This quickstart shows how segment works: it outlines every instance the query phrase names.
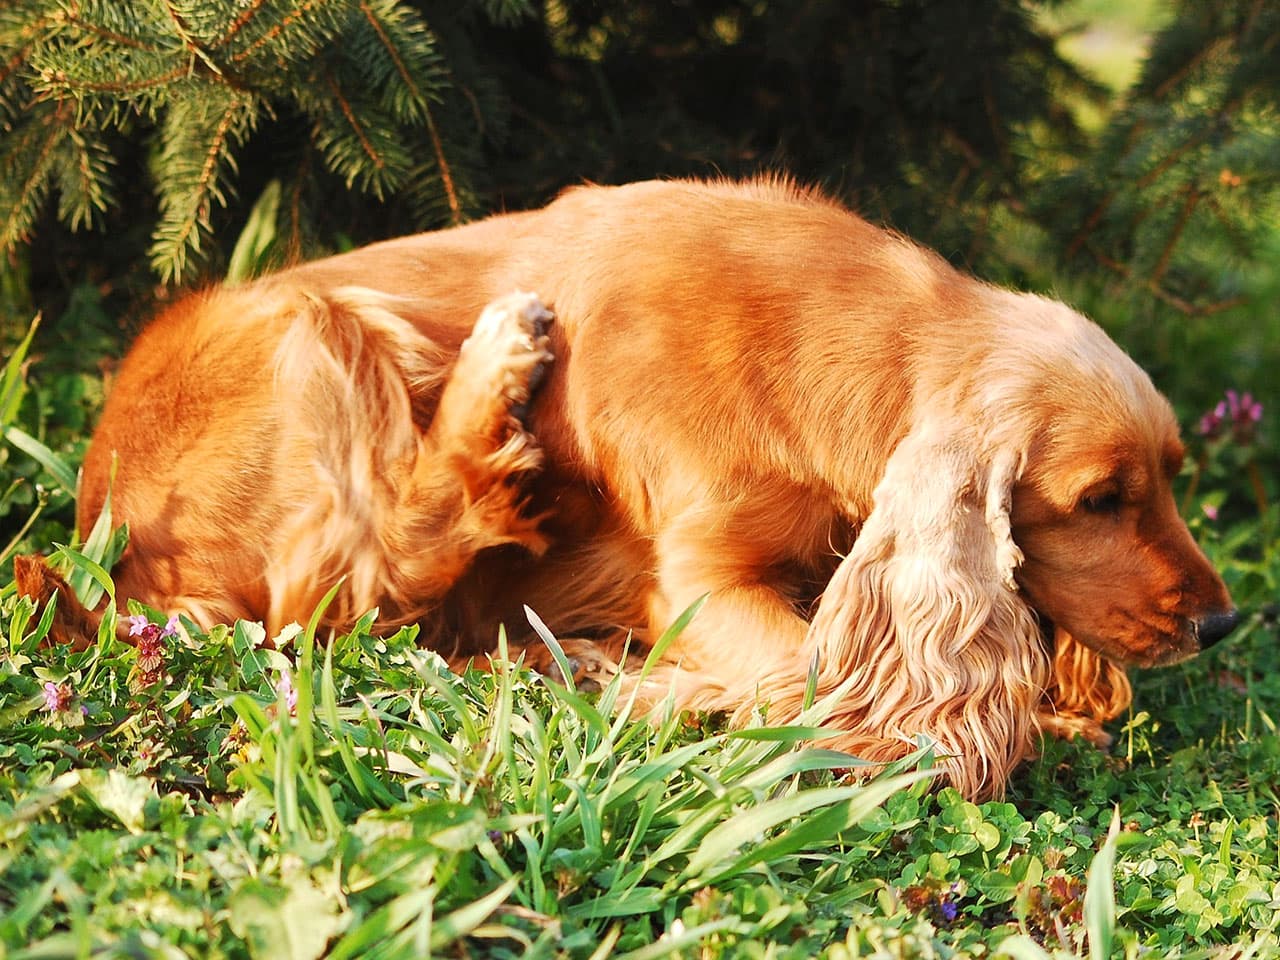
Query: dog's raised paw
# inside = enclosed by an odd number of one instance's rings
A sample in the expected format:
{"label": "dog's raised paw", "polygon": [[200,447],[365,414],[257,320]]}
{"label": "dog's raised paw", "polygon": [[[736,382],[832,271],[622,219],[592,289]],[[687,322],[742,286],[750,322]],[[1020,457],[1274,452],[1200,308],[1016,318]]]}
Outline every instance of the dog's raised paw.
{"label": "dog's raised paw", "polygon": [[462,344],[458,363],[477,369],[480,382],[488,381],[497,388],[498,395],[506,404],[508,413],[523,427],[532,395],[545,379],[548,368],[553,359],[548,331],[554,317],[536,294],[517,291],[493,301],[482,311],[470,337]]}

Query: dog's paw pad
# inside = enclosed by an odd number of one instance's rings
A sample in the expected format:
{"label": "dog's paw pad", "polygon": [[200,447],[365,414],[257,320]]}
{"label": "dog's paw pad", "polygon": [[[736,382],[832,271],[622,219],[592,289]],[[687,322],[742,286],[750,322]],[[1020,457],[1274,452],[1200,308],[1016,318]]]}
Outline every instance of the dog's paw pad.
{"label": "dog's paw pad", "polygon": [[532,395],[545,379],[552,360],[548,331],[554,317],[535,293],[515,292],[491,302],[482,312],[470,336],[462,345],[459,361],[476,371],[472,382],[490,382],[517,426],[523,426]]}

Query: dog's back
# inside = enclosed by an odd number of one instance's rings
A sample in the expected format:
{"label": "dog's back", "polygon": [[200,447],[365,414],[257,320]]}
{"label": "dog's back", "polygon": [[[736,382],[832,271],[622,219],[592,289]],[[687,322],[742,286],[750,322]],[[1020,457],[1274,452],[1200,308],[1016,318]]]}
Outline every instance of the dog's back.
{"label": "dog's back", "polygon": [[[427,425],[458,348],[485,304],[514,289],[536,290],[558,315],[551,337],[557,362],[532,411],[532,427],[552,465],[534,493],[556,541],[547,571],[502,554],[475,575],[487,585],[511,572],[533,600],[580,628],[643,613],[643,579],[651,574],[652,530],[708,487],[738,486],[727,496],[760,497],[760,511],[786,520],[770,542],[757,531],[762,551],[776,550],[778,563],[802,561],[831,542],[837,506],[822,468],[846,469],[842,453],[801,423],[830,416],[833,391],[874,430],[884,431],[874,384],[819,384],[824,352],[862,352],[861,369],[890,371],[899,360],[892,339],[850,329],[850,307],[862,323],[902,324],[901,303],[938,285],[937,258],[788,183],[646,183],[617,188],[576,187],[545,210],[494,217],[468,226],[381,243],[292,269],[246,286],[195,293],[167,311],[140,336],[122,367],[85,463],[81,525],[93,523],[113,475],[113,518],[130,523],[132,547],[117,572],[122,594],[182,607],[205,621],[234,616],[302,618],[322,590],[319,581],[284,604],[264,572],[298,532],[290,522],[299,510],[315,508],[299,491],[329,484],[338,498],[370,496],[350,475],[333,479],[332,461],[358,447],[356,471],[388,479]],[[472,589],[455,618],[489,631],[497,615],[480,612]],[[377,543],[376,516],[339,534],[356,543]],[[368,329],[368,313],[352,303],[376,300],[381,327]],[[417,378],[396,396],[395,377]],[[603,575],[583,576],[585,562]],[[679,481],[655,486],[655,475]]]}

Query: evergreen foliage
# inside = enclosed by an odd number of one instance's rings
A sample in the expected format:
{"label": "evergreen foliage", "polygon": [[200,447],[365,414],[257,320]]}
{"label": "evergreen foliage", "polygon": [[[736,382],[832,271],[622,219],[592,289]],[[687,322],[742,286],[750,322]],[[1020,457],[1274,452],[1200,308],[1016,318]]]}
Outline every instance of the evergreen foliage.
{"label": "evergreen foliage", "polygon": [[1100,132],[1081,131],[1074,118],[1081,101],[1104,104],[1106,92],[1071,66],[1030,12],[1055,2],[884,0],[855,5],[787,0],[604,4],[587,0],[486,0],[460,6],[420,0],[256,0],[235,5],[186,0],[15,0],[0,11],[0,249],[13,253],[31,239],[57,246],[65,228],[114,226],[125,211],[150,231],[150,262],[163,280],[190,279],[203,264],[215,270],[256,195],[274,178],[284,183],[279,215],[284,257],[302,257],[345,237],[360,241],[543,202],[567,183],[782,169],[839,194],[871,217],[894,224],[957,259],[986,268],[1012,259],[994,240],[1013,218],[1047,230],[1048,253],[1185,315],[1215,313],[1239,304],[1275,205],[1279,60],[1274,55],[1280,9],[1252,0],[1207,4],[1180,0],[1137,82]]}
{"label": "evergreen foliage", "polygon": [[1238,269],[1262,251],[1272,228],[1280,179],[1277,158],[1280,147],[1280,70],[1280,6],[1247,0],[1205,4],[1180,2],[1176,16],[1156,39],[1141,76],[1107,126],[1087,160],[1045,188],[1037,198],[1036,209],[1064,242],[1065,258],[1117,274],[1184,315],[1213,314],[1240,304]]}
{"label": "evergreen foliage", "polygon": [[1179,0],[1166,27],[1155,37],[1138,81],[1129,89],[1086,154],[1040,180],[1029,196],[1029,215],[1049,232],[1048,250],[1059,275],[1064,267],[1092,288],[1084,303],[1116,332],[1188,416],[1213,404],[1225,387],[1254,388],[1272,410],[1280,400],[1272,372],[1280,359],[1280,322],[1273,307],[1280,290],[1276,265],[1280,260],[1280,55],[1280,7],[1273,3],[1233,0],[1210,4]]}
{"label": "evergreen foliage", "polygon": [[[98,224],[118,196],[121,180],[141,173],[116,160],[137,161],[124,144],[140,137],[150,153],[149,174],[159,206],[149,254],[153,267],[167,281],[192,275],[195,256],[206,253],[217,212],[234,203],[238,165],[251,138],[273,127],[272,164],[294,168],[291,236],[301,236],[306,202],[321,199],[304,182],[320,169],[334,176],[350,191],[380,200],[411,189],[422,225],[460,220],[471,203],[464,164],[454,168],[453,153],[465,153],[465,139],[435,115],[451,84],[439,54],[437,36],[421,12],[397,0],[256,0],[241,4],[208,3],[204,0],[18,0],[0,13],[0,246],[9,252],[30,237],[50,193],[58,195],[58,220],[72,228]],[[527,12],[526,3],[488,3],[484,12],[503,22]]]}
{"label": "evergreen foliage", "polygon": [[1026,190],[1018,131],[1037,123],[1057,150],[1081,148],[1063,98],[1098,93],[1058,56],[1018,1],[980,0],[961,5],[912,0],[855,5],[719,0],[697,4],[550,2],[537,8],[528,0],[494,0],[462,7],[406,0],[261,0],[235,5],[192,0],[19,0],[0,15],[0,110],[0,248],[11,251],[30,238],[53,196],[64,227],[100,226],[113,205],[137,208],[139,180],[150,183],[156,204],[149,259],[163,280],[186,279],[272,175],[285,180],[282,232],[297,257],[316,228],[327,237],[360,229],[356,199],[381,211],[376,234],[438,226],[499,206],[527,207],[579,178],[608,182],[672,174],[748,173],[778,167],[842,193],[861,207],[963,255],[983,239],[991,205]]}

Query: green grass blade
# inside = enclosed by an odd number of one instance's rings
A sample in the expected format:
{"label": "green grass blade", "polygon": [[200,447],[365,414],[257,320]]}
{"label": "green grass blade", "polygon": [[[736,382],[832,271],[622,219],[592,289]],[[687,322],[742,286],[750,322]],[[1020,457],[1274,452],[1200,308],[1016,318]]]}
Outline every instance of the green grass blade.
{"label": "green grass blade", "polygon": [[238,237],[229,260],[225,280],[230,286],[246,281],[263,272],[268,265],[268,258],[277,236],[277,218],[281,195],[281,182],[273,178],[265,187],[251,210],[245,226]]}
{"label": "green grass blade", "polygon": [[[86,606],[90,606],[85,599],[94,599],[94,607],[104,592],[114,600],[114,585],[108,572],[100,565],[77,550],[55,543],[54,559],[66,560],[76,569],[71,573],[81,572],[88,578],[88,582],[98,588],[95,592],[85,587],[83,591],[77,591],[77,595]],[[72,576],[67,581],[71,582]]]}
{"label": "green grass blade", "polygon": [[23,373],[23,367],[30,347],[41,320],[41,315],[35,315],[25,336],[15,348],[5,365],[3,373],[0,377],[0,427],[8,427],[16,417],[26,389]]}
{"label": "green grass blade", "polygon": [[437,920],[431,930],[431,949],[439,949],[448,945],[465,936],[490,917],[495,910],[503,904],[519,882],[521,876],[517,874],[501,884],[491,892]]}
{"label": "green grass blade", "polygon": [[660,660],[670,646],[688,626],[710,597],[709,593],[703,595],[696,600],[666,629],[653,646],[643,665],[640,675],[641,680],[645,679]]}
{"label": "green grass blade", "polygon": [[[776,862],[798,851],[829,842],[864,819],[894,794],[930,775],[924,771],[861,785],[833,789],[847,792],[847,799],[836,802],[817,816],[808,817],[764,843],[750,843],[747,852],[719,869],[707,872],[709,865],[714,864],[713,852],[703,859],[696,855],[690,861],[688,871],[692,874],[695,868],[704,871],[688,880],[688,886],[699,886],[717,883],[741,873],[758,864]],[[715,843],[728,844],[738,833],[734,828],[739,825],[736,818],[722,827],[726,835],[723,839],[715,836],[717,830],[709,834],[699,852]],[[795,800],[809,797],[817,791],[809,790],[784,799]],[[770,801],[778,804],[778,812],[784,811],[788,805],[777,801]],[[768,803],[757,809],[763,812]]]}
{"label": "green grass blade", "polygon": [[860,819],[891,795],[920,778],[915,776],[874,783],[812,789],[768,800],[750,809],[739,812],[734,817],[709,831],[690,857],[684,872],[686,878],[692,880],[708,874],[736,851],[746,846],[759,846],[761,836],[766,832],[818,808],[862,797],[864,802],[855,809]]}
{"label": "green grass blade", "polygon": [[563,679],[563,684],[571,690],[576,689],[572,671],[567,657],[557,640],[549,629],[537,614],[525,604],[523,608],[528,621],[544,644],[548,647],[554,660],[559,668]]}
{"label": "green grass blade", "polygon": [[[113,530],[112,495],[116,470],[116,462],[113,456],[109,482],[102,507],[89,534],[79,552],[87,559],[98,565],[104,571],[108,571],[123,552],[128,538],[128,525],[123,525],[117,530]],[[72,572],[68,579],[69,584],[82,604],[93,610],[105,591],[114,597],[114,590],[105,588],[100,579],[91,575],[88,571],[77,569]]]}
{"label": "green grass blade", "polygon": [[1117,840],[1120,828],[1120,814],[1118,806],[1114,812],[1106,840],[1093,859],[1088,870],[1086,891],[1084,901],[1084,921],[1088,935],[1090,960],[1107,960],[1110,956],[1115,927],[1116,913],[1114,890],[1114,868]]}
{"label": "green grass blade", "polygon": [[18,427],[9,426],[5,429],[4,436],[11,444],[30,456],[40,464],[68,494],[74,496],[76,491],[76,474],[74,469],[60,456],[39,440]]}

